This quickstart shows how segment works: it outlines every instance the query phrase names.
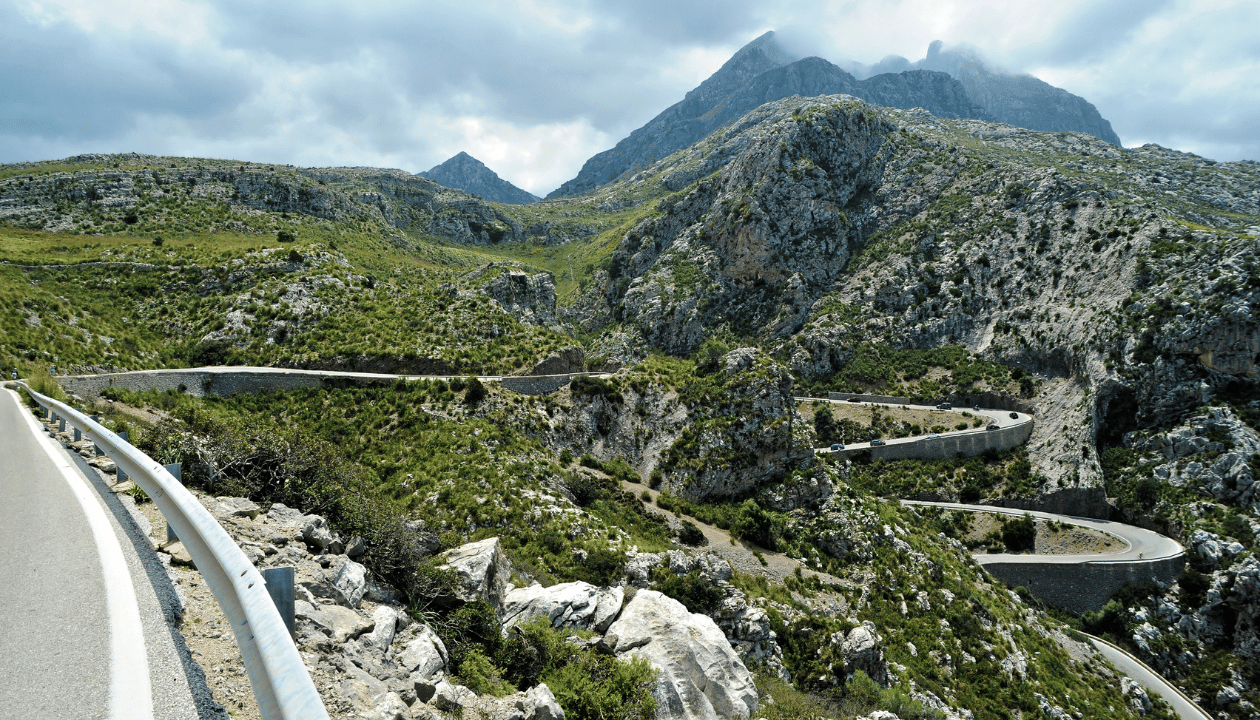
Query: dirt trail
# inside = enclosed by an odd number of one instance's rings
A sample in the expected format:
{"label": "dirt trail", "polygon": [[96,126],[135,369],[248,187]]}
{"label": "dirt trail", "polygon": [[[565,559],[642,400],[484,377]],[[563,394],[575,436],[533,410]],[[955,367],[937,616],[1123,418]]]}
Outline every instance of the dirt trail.
{"label": "dirt trail", "polygon": [[[678,516],[658,506],[655,502],[660,493],[641,483],[623,482],[623,487],[638,497],[646,490],[653,500],[644,506],[648,511],[667,518],[672,527],[678,527],[684,519],[694,524],[704,535],[709,543],[696,551],[713,553],[728,561],[734,570],[751,575],[762,576],[773,582],[782,583],[784,579],[795,574],[799,567],[803,577],[817,576],[824,583],[849,584],[835,576],[810,570],[798,561],[781,553],[768,550],[744,540],[732,541],[731,535],[726,531],[687,516]],[[765,565],[753,554],[758,551],[765,560]]]}

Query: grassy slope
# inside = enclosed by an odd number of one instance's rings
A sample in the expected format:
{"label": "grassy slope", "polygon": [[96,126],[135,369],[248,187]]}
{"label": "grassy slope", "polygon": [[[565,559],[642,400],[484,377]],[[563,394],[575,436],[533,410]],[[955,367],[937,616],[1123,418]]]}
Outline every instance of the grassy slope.
{"label": "grassy slope", "polygon": [[[623,233],[656,209],[652,201],[666,194],[660,184],[645,183],[630,191],[633,204],[608,211],[591,207],[592,200],[509,209],[520,221],[572,224],[575,216],[598,231],[587,239],[555,246],[504,243],[493,247],[465,247],[420,232],[261,213],[244,218],[226,216],[220,202],[191,195],[162,205],[162,223],[132,225],[105,212],[77,218],[74,233],[0,228],[0,283],[2,297],[31,312],[6,314],[0,357],[32,367],[50,362],[145,367],[195,363],[199,339],[235,310],[252,319],[229,359],[237,362],[303,364],[357,355],[435,357],[470,370],[510,372],[527,366],[570,338],[520,324],[475,297],[454,300],[445,286],[486,261],[510,261],[555,274],[560,301],[572,299],[593,270],[606,262]],[[446,545],[492,535],[505,536],[519,570],[547,582],[588,576],[571,551],[596,552],[614,543],[652,551],[669,546],[669,537],[628,499],[604,487],[595,487],[582,515],[541,520],[534,513],[557,501],[560,489],[589,482],[540,446],[526,418],[548,412],[547,401],[494,393],[475,407],[463,404],[463,391],[437,386],[288,393],[200,403],[186,399],[160,400],[190,418],[281,433],[296,425],[310,438],[333,443],[363,474],[364,483],[389,506],[422,521]],[[889,659],[907,666],[905,677],[984,717],[1006,717],[1011,707],[1031,711],[1033,686],[1057,704],[1074,708],[1124,707],[1114,688],[1068,662],[1062,650],[1028,623],[1014,599],[976,578],[962,553],[936,539],[937,526],[920,528],[893,505],[881,503],[855,483],[854,500],[884,521],[909,527],[908,544],[927,562],[907,565],[901,553],[882,547],[870,563],[827,563],[830,569],[879,588],[865,600],[852,590],[802,588],[821,598],[831,593],[859,608],[859,618],[875,620],[889,647]],[[950,357],[905,358],[892,375],[871,378],[866,364],[854,366],[844,380],[860,386],[930,393],[942,380],[931,368],[985,377],[997,386],[1013,381],[1004,368]],[[812,677],[827,650],[812,640],[846,628],[845,621],[774,611],[791,667],[802,678]],[[902,615],[899,603],[916,596],[908,590],[953,591],[962,609]],[[310,293],[323,309],[307,318],[285,305],[295,277],[327,280]],[[992,666],[1017,646],[1029,657],[1035,684],[1005,679]],[[120,272],[120,266],[28,271],[13,265],[70,264],[95,261],[152,263],[158,270]],[[303,255],[302,269],[289,272],[263,269],[234,282],[233,273],[270,264],[266,250]],[[978,631],[965,621],[974,613],[1010,625],[1015,645],[1001,643],[996,628]],[[817,555],[807,522],[786,543],[802,556]],[[267,333],[279,320],[299,328],[288,341],[268,342]],[[496,337],[467,338],[468,330],[495,324],[507,331]],[[827,697],[835,690],[804,678],[801,686]],[[963,633],[941,635],[940,619],[963,626]],[[219,230],[213,219],[242,221],[244,228]],[[296,232],[297,243],[278,243],[280,230]],[[947,668],[928,648],[949,654],[954,669]],[[207,292],[196,289],[209,277],[222,285]],[[51,171],[83,170],[83,166],[44,166]],[[1001,648],[989,657],[980,651],[985,645]],[[965,663],[961,651],[980,661]],[[907,640],[923,651],[909,653]]]}

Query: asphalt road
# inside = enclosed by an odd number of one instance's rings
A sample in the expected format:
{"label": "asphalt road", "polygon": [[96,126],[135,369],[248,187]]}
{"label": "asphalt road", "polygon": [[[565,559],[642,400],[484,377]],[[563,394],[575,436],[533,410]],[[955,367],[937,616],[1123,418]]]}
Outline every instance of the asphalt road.
{"label": "asphalt road", "polygon": [[932,506],[963,511],[995,513],[1018,517],[1026,513],[1037,519],[1053,521],[1075,525],[1107,533],[1126,543],[1126,549],[1112,553],[1069,555],[978,554],[973,557],[981,565],[992,563],[1017,561],[1022,563],[1075,564],[1105,562],[1129,562],[1174,557],[1185,552],[1184,547],[1174,540],[1148,530],[1116,522],[1083,517],[1068,516],[1036,511],[1029,511],[982,505],[902,500],[902,504]]}
{"label": "asphalt road", "polygon": [[138,549],[152,553],[118,500],[80,459],[51,438],[11,391],[0,391],[0,547],[5,548],[0,560],[0,719],[84,718],[116,720],[184,719],[216,717],[200,674],[190,659],[177,631],[166,622],[170,584],[155,557],[141,558]]}
{"label": "asphalt road", "polygon": [[1210,716],[1157,673],[1143,663],[1117,647],[1099,638],[1089,636],[1092,643],[1107,660],[1120,671],[1141,685],[1150,692],[1156,693],[1166,701],[1182,720],[1213,720]]}
{"label": "asphalt road", "polygon": [[[979,553],[972,556],[981,565],[997,562],[1076,564],[1107,562],[1139,562],[1176,556],[1185,552],[1184,547],[1171,539],[1153,532],[1125,524],[1089,518],[971,504],[901,500],[903,504],[910,506],[931,506],[963,511],[997,513],[1020,517],[1026,513],[1038,519],[1071,524],[1104,532],[1126,543],[1126,549],[1114,553],[1066,555],[991,554]],[[1106,659],[1120,671],[1169,703],[1182,720],[1212,720],[1177,688],[1136,658],[1119,648],[1101,639],[1090,636],[1092,643]]]}
{"label": "asphalt road", "polygon": [[[963,430],[948,430],[939,436],[948,436],[988,432],[987,425],[996,425],[1001,429],[1033,421],[1032,416],[1025,413],[993,409],[978,409],[959,406],[943,412],[957,413],[962,420],[962,412],[984,418],[986,427]],[[939,409],[933,405],[890,405],[886,403],[841,401],[822,398],[795,397],[796,402],[825,402],[841,405],[872,405],[934,411]],[[920,442],[928,438],[927,434],[902,438],[885,438],[886,445],[896,445]],[[845,451],[867,449],[871,447],[870,442],[855,442],[845,444]],[[833,452],[828,448],[819,448],[816,452],[825,453]]]}

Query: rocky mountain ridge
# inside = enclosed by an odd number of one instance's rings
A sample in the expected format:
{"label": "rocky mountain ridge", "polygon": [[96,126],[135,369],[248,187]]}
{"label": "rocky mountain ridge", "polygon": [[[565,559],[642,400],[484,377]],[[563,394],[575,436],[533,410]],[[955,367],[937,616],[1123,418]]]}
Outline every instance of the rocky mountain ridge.
{"label": "rocky mountain ridge", "polygon": [[1109,122],[1103,118],[1095,106],[1082,98],[1027,74],[1009,73],[988,63],[976,52],[966,48],[945,49],[941,40],[931,42],[924,59],[912,63],[898,56],[891,56],[868,68],[855,63],[848,66],[860,78],[889,73],[899,73],[919,69],[943,72],[959,81],[973,101],[984,108],[990,119],[1028,129],[1049,132],[1084,132],[1117,146],[1122,144]]}
{"label": "rocky mountain ridge", "polygon": [[[1230,217],[1260,211],[1254,163],[1220,164],[1146,147],[1110,162],[1111,146],[1085,135],[1047,135],[970,120],[947,121],[920,111],[879,110],[847,98],[794,98],[765,105],[734,126],[647,171],[705,180],[661,204],[657,213],[626,234],[595,287],[567,310],[576,325],[617,328],[604,347],[626,364],[649,346],[677,353],[693,352],[705,338],[726,333],[752,337],[781,357],[798,380],[828,377],[843,369],[860,341],[919,348],[956,344],[1037,373],[1044,379],[1037,397],[1039,424],[1030,446],[1038,472],[1050,481],[1045,494],[1081,497],[1060,508],[1098,511],[1102,499],[1097,461],[1079,448],[1092,444],[1130,398],[1136,398],[1140,423],[1202,403],[1201,373],[1219,388],[1236,378],[1254,378],[1257,329],[1243,308],[1251,304],[1254,237]],[[1191,292],[1190,307],[1211,302],[1193,283],[1158,281],[1161,269],[1175,267],[1204,278],[1214,270],[1232,290],[1224,316],[1204,314],[1183,329],[1147,324],[1176,286]],[[1188,215],[1235,231],[1193,231],[1176,220]],[[1157,189],[1174,172],[1186,178],[1175,198]],[[1194,270],[1169,260],[1185,252],[1195,252]],[[1162,349],[1157,360],[1136,349],[1145,341]],[[1190,168],[1221,174],[1211,181]],[[1083,167],[1075,159],[1100,158]]]}
{"label": "rocky mountain ridge", "polygon": [[1088,101],[1031,76],[1006,73],[987,64],[974,52],[942,49],[941,41],[932,42],[925,59],[913,64],[901,57],[890,57],[871,67],[849,62],[847,70],[819,57],[795,58],[782,49],[771,30],[744,47],[706,81],[615,146],[588,159],[577,176],[549,194],[548,198],[581,195],[688,146],[763,104],[795,95],[807,97],[847,94],[882,107],[906,109],[920,107],[941,118],[972,118],[995,121],[1041,131],[1090,133],[1116,146],[1121,143],[1109,124]]}
{"label": "rocky mountain ridge", "polygon": [[488,201],[510,204],[525,204],[539,201],[538,197],[521,189],[501,178],[493,171],[475,158],[462,151],[453,157],[429,170],[416,174],[434,181],[446,187],[463,191],[480,197]]}
{"label": "rocky mountain ridge", "polygon": [[848,94],[876,104],[900,107],[924,107],[944,117],[985,117],[984,111],[968,99],[962,86],[945,76],[931,72],[900,73],[861,81],[829,62],[815,56],[794,61],[776,42],[770,31],[736,53],[723,67],[679,102],[618,143],[616,147],[590,158],[576,177],[548,195],[549,199],[586,193],[698,141],[763,104],[794,95],[810,96]]}

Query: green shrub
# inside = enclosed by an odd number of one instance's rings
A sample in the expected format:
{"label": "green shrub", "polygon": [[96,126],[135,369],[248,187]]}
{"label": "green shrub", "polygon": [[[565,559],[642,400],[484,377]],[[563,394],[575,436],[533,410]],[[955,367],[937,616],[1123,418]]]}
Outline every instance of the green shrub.
{"label": "green shrub", "polygon": [[570,720],[647,720],[654,717],[656,705],[652,692],[656,672],[646,660],[636,658],[625,664],[613,657],[597,654],[593,649],[581,650],[567,640],[568,630],[552,628],[547,619],[541,617],[514,627],[509,633],[509,637],[499,643],[494,656],[503,676],[523,691],[543,681],[547,684]]}
{"label": "green shrub", "polygon": [[1014,552],[1030,551],[1035,548],[1036,532],[1036,525],[1031,515],[1026,513],[1020,518],[1009,521],[1003,526],[1001,535],[1002,541],[1008,549]]}
{"label": "green shrub", "polygon": [[569,385],[570,392],[575,397],[583,397],[592,399],[601,398],[613,404],[622,404],[624,400],[620,390],[609,380],[593,376],[577,375],[572,378]]}
{"label": "green shrub", "polygon": [[467,391],[465,395],[464,402],[469,405],[475,405],[481,402],[486,396],[486,390],[484,384],[475,376],[467,379]]}
{"label": "green shrub", "polygon": [[731,525],[731,534],[736,538],[749,540],[769,550],[777,550],[778,540],[783,534],[786,524],[785,520],[762,508],[751,497],[741,505]]}
{"label": "green shrub", "polygon": [[472,648],[464,655],[464,659],[458,666],[457,675],[460,683],[479,695],[492,695],[496,697],[502,697],[514,693],[516,688],[502,678],[503,672],[478,648]]}
{"label": "green shrub", "polygon": [[624,554],[604,547],[589,551],[587,559],[576,568],[573,574],[577,580],[582,580],[597,586],[610,586],[623,577],[625,573],[626,558]]}
{"label": "green shrub", "polygon": [[646,659],[634,658],[626,664],[610,656],[587,653],[574,662],[566,665],[557,672],[546,677],[548,685],[566,712],[566,718],[578,720],[648,720],[655,717],[656,703],[651,691],[657,672]]}
{"label": "green shrub", "polygon": [[708,544],[708,540],[700,529],[693,523],[689,521],[683,521],[680,529],[678,532],[678,538],[680,543],[693,547],[702,547]]}
{"label": "green shrub", "polygon": [[690,612],[705,614],[717,609],[723,598],[723,593],[717,586],[701,578],[699,571],[693,571],[684,576],[677,575],[666,568],[658,567],[652,573],[653,588],[682,603]]}

